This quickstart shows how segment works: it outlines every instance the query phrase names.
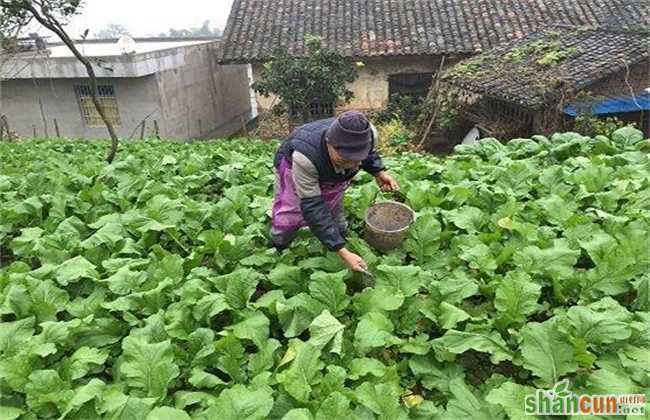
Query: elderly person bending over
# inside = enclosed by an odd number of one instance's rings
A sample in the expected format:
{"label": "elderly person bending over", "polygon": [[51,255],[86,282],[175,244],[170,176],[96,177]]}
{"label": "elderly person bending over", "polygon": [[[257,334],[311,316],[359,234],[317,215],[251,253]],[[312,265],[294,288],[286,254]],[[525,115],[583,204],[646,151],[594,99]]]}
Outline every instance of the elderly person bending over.
{"label": "elderly person bending over", "polygon": [[287,248],[296,237],[299,229],[308,226],[316,237],[331,251],[337,252],[346,266],[352,271],[367,271],[367,265],[363,259],[345,248],[345,239],[347,228],[343,206],[343,197],[354,176],[362,169],[373,175],[382,191],[394,191],[400,188],[397,183],[387,172],[376,150],[377,140],[376,131],[363,114],[357,111],[348,111],[338,117],[313,122],[297,128],[281,145],[276,154],[274,165],[276,170],[275,195],[272,218],[271,236],[273,245],[280,250]]}

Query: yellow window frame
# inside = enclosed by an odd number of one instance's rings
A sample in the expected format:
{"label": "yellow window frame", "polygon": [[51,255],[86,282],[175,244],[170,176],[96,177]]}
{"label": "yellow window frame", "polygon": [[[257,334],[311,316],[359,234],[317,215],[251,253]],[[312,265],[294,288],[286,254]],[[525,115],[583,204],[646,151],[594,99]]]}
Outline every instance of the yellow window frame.
{"label": "yellow window frame", "polygon": [[[101,117],[97,111],[90,95],[90,86],[86,85],[75,86],[75,88],[81,112],[82,119],[88,127],[103,127],[104,123]],[[116,98],[114,94],[113,86],[109,85],[101,85],[97,87],[99,92],[98,97],[99,102],[103,106],[106,116],[113,126],[118,127],[121,125],[121,121]]]}

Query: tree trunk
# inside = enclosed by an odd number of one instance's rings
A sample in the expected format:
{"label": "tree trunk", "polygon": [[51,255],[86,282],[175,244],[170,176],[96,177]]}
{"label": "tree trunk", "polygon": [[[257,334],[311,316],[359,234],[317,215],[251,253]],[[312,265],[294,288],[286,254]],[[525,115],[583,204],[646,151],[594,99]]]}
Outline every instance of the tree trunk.
{"label": "tree trunk", "polygon": [[116,155],[118,146],[118,138],[112,124],[108,119],[104,110],[103,106],[100,102],[97,95],[98,91],[96,76],[94,70],[90,61],[80,53],[60,23],[55,18],[48,14],[46,10],[42,10],[43,15],[29,3],[25,3],[23,7],[30,12],[39,23],[49,30],[55,33],[74,55],[85,67],[90,81],[91,89],[91,99],[97,111],[105,125],[111,138],[111,147],[106,159],[109,164],[113,161]]}
{"label": "tree trunk", "polygon": [[80,60],[85,66],[90,79],[91,89],[91,98],[96,109],[106,126],[111,138],[111,147],[106,159],[109,164],[112,163],[116,155],[118,146],[118,138],[112,124],[108,119],[106,115],[102,104],[101,104],[97,95],[98,91],[96,76],[90,62],[84,58],[84,60]]}
{"label": "tree trunk", "polygon": [[420,141],[416,147],[415,151],[420,151],[428,139],[435,122],[436,122],[438,111],[440,105],[440,101],[439,97],[440,93],[440,80],[441,74],[444,68],[446,57],[444,54],[441,59],[438,72],[436,73],[434,85],[432,89],[436,96],[435,103],[432,116],[426,128]]}

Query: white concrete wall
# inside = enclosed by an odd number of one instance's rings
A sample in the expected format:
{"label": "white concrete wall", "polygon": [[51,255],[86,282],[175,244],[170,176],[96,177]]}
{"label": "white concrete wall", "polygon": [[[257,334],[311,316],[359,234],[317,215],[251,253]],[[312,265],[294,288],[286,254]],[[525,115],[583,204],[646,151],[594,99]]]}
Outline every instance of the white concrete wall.
{"label": "white concrete wall", "polygon": [[[3,81],[0,96],[0,113],[7,116],[11,129],[22,137],[32,137],[35,129],[37,137],[55,137],[54,118],[58,123],[61,136],[72,138],[106,138],[108,134],[105,128],[87,127],[84,122],[74,89],[75,85],[88,83],[86,79],[24,79],[18,80]],[[161,119],[159,96],[153,76],[134,79],[100,79],[98,84],[112,84],[114,87],[121,123],[116,129],[120,137],[125,138],[129,137],[144,118],[151,113],[150,120]],[[137,136],[141,133],[137,130]]]}
{"label": "white concrete wall", "polygon": [[248,73],[246,65],[220,66],[216,64],[214,47],[209,44],[187,48],[184,67],[166,71],[156,74],[155,79],[161,94],[161,102],[163,114],[161,130],[166,138],[212,138],[229,135],[236,131],[251,119],[251,105]]}
{"label": "white concrete wall", "polygon": [[[153,75],[135,78],[122,78],[100,79],[99,84],[113,84],[121,120],[120,126],[116,128],[119,136],[139,138],[141,121],[147,119],[145,135],[150,136],[154,134],[154,120],[158,121],[160,136],[164,138],[189,139],[213,138],[230,135],[238,130],[251,119],[250,83],[246,66],[217,66],[215,60],[214,43],[184,48],[183,66],[162,71]],[[75,138],[107,138],[106,128],[87,127],[84,123],[74,89],[75,84],[88,84],[86,79],[6,79],[0,82],[0,115],[6,115],[12,130],[22,137],[32,137],[35,129],[37,137],[55,136],[53,119],[57,119],[61,136]]]}

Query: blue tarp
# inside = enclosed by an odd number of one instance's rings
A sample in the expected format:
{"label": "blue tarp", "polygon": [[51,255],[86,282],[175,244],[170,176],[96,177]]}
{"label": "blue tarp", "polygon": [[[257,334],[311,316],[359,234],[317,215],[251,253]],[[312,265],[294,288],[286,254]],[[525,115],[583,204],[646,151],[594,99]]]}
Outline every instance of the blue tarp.
{"label": "blue tarp", "polygon": [[[609,99],[591,104],[578,104],[565,107],[564,113],[574,117],[577,116],[576,105],[578,109],[587,111],[586,113],[594,115],[611,114],[617,113],[636,112],[643,110],[650,110],[650,92],[646,91],[633,97],[631,96],[623,96]],[[588,109],[590,105],[592,109]]]}

